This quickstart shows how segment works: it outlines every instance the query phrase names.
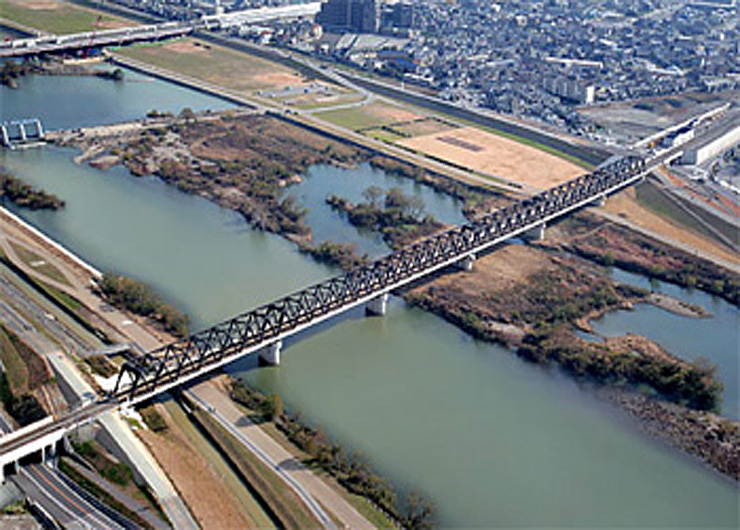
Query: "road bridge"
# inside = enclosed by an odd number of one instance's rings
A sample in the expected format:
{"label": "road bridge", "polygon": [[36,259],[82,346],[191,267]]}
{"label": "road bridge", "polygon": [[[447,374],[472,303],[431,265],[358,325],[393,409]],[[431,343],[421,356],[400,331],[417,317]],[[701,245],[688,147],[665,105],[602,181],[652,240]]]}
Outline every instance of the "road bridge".
{"label": "road bridge", "polygon": [[546,224],[580,208],[603,203],[607,196],[641,180],[658,162],[646,164],[642,158],[628,156],[615,160],[592,172],[484,216],[474,221],[420,241],[372,262],[235,317],[229,320],[126,362],[121,368],[114,391],[101,400],[87,405],[55,421],[43,424],[9,440],[0,439],[0,470],[4,473],[14,471],[19,460],[34,452],[44,451],[60,442],[67,433],[120,405],[134,405],[198,377],[246,355],[256,353],[268,363],[279,364],[282,340],[362,304],[370,314],[384,315],[389,293],[452,264],[469,269],[478,254],[516,236],[543,237]]}
{"label": "road bridge", "polygon": [[93,31],[66,35],[49,35],[11,40],[0,42],[0,58],[28,57],[43,54],[67,53],[109,46],[121,46],[141,42],[150,42],[186,36],[199,29],[216,30],[227,30],[234,27],[279,19],[287,19],[313,16],[320,11],[321,1],[303,4],[274,7],[265,7],[206,16],[201,18],[187,21],[178,21]]}
{"label": "road bridge", "polygon": [[54,35],[8,40],[0,43],[0,58],[28,57],[43,54],[66,53],[108,46],[120,46],[140,42],[163,40],[187,35],[195,31],[195,24],[188,22],[167,22],[160,24],[154,24],[87,32],[65,35]]}

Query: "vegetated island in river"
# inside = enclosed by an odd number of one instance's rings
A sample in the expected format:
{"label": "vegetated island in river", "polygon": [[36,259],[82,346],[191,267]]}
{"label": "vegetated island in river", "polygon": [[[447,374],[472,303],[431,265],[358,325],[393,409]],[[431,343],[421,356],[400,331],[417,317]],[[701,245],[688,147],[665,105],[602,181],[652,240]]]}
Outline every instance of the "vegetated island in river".
{"label": "vegetated island in river", "polygon": [[[392,174],[408,178],[463,199],[469,212],[481,211],[504,201],[501,196],[428,173],[410,165],[375,154],[369,150],[332,139],[272,116],[246,112],[229,111],[199,115],[186,108],[177,116],[152,111],[144,122],[90,128],[59,135],[55,140],[59,145],[79,147],[82,153],[75,159],[103,170],[122,163],[135,175],[153,175],[187,193],[199,195],[240,213],[252,227],[282,235],[299,244],[302,250],[323,261],[344,266],[361,263],[362,259],[350,246],[329,242],[314,245],[305,219],[306,211],[289,192],[290,185],[300,182],[308,168],[317,164],[332,164],[347,168],[365,161]],[[400,245],[411,240],[400,225],[391,239]],[[435,230],[442,226],[432,223],[416,223]],[[415,235],[427,235],[428,230]]]}
{"label": "vegetated island in river", "polygon": [[52,194],[48,193],[43,190],[33,187],[7,172],[4,168],[0,167],[0,199],[5,199],[20,207],[24,207],[33,210],[39,210],[43,209],[56,210],[63,208],[65,204],[63,200]]}
{"label": "vegetated island in river", "polygon": [[21,88],[20,80],[24,77],[31,74],[38,75],[91,76],[117,81],[124,80],[124,73],[122,69],[118,68],[112,70],[104,69],[91,69],[81,65],[67,64],[59,60],[27,60],[22,62],[6,61],[0,71],[0,84],[12,88]]}
{"label": "vegetated island in river", "polygon": [[[588,318],[638,302],[673,306],[685,312],[702,313],[636,288],[615,284],[599,264],[614,265],[684,286],[697,287],[738,304],[739,281],[730,271],[609,222],[579,213],[548,229],[547,239],[537,246],[512,245],[478,261],[472,272],[443,276],[405,294],[407,301],[435,312],[479,338],[505,343],[531,362],[556,365],[585,380],[597,382],[604,387],[624,389],[623,397],[615,401],[644,420],[644,425],[654,425],[657,406],[636,406],[639,387],[651,393],[650,403],[676,402],[670,413],[659,414],[674,445],[701,458],[728,475],[738,478],[739,425],[708,412],[718,407],[722,388],[708,363],[688,363],[668,353],[646,338],[629,335],[594,343],[579,338],[574,330],[588,327]],[[509,201],[503,197],[484,193],[457,182],[433,176],[417,168],[317,134],[271,116],[230,112],[198,116],[186,108],[178,117],[164,115],[137,125],[99,127],[59,137],[59,144],[79,146],[83,152],[78,159],[104,169],[121,162],[135,174],[156,176],[188,193],[197,194],[241,213],[252,226],[285,235],[317,258],[350,268],[365,261],[349,246],[331,242],[311,245],[310,231],[304,221],[305,213],[285,190],[312,164],[329,163],[345,166],[368,161],[392,173],[414,179],[465,200],[467,213],[471,216]],[[389,227],[383,220],[387,204],[370,191],[363,206],[350,204],[338,197],[329,200],[348,215],[358,213],[356,223],[381,232]],[[682,436],[681,422],[692,422],[698,413],[706,416],[707,443],[698,444],[695,434]],[[400,245],[438,229],[427,231],[393,230],[410,237],[397,240]]]}

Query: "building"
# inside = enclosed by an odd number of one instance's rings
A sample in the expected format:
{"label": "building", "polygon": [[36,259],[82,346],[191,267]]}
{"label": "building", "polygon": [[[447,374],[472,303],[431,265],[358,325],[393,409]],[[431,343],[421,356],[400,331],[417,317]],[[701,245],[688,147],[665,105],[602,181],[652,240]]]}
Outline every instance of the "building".
{"label": "building", "polygon": [[321,10],[316,16],[316,21],[326,31],[365,33],[377,33],[379,28],[379,8],[375,0],[329,0],[321,6]]}
{"label": "building", "polygon": [[740,125],[736,124],[731,124],[727,127],[721,129],[706,142],[698,142],[688,147],[682,156],[680,162],[686,165],[700,165],[722,153],[724,151],[735,145],[740,144]]}
{"label": "building", "polygon": [[394,3],[386,3],[381,10],[381,17],[380,26],[383,31],[388,32],[392,32],[400,30],[407,30],[413,27],[414,21],[414,5],[407,1],[401,1]]}
{"label": "building", "polygon": [[582,84],[568,79],[547,77],[543,81],[543,85],[546,91],[565,99],[571,101],[581,104],[592,104],[595,99],[595,87],[592,85],[585,86]]}

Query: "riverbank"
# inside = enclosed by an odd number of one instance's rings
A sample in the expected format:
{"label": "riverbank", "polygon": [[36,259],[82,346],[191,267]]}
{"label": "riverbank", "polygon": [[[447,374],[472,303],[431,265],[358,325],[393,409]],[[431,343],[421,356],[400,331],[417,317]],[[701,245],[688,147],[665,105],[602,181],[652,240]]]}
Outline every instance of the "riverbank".
{"label": "riverbank", "polygon": [[[139,122],[55,133],[48,135],[57,145],[80,149],[74,160],[104,170],[122,164],[135,175],[153,175],[187,193],[202,196],[224,207],[239,212],[253,228],[280,234],[308,249],[311,238],[310,227],[304,222],[306,213],[291,194],[291,186],[300,182],[309,167],[322,164],[350,167],[367,162],[394,175],[409,179],[465,201],[467,215],[471,216],[507,201],[500,195],[441,177],[407,164],[389,159],[366,149],[259,112],[230,111],[197,115],[185,108],[178,116],[158,116]],[[425,223],[424,230],[408,235],[399,231],[392,239],[399,244],[439,229],[439,224]]]}
{"label": "riverbank", "polygon": [[543,244],[551,248],[569,252],[605,266],[616,266],[628,271],[688,288],[696,288],[713,295],[719,296],[736,306],[740,306],[740,278],[735,272],[696,255],[676,248],[628,227],[586,213],[575,216],[570,216],[551,230]]}
{"label": "riverbank", "polygon": [[655,399],[630,390],[609,388],[601,391],[599,395],[618,406],[637,421],[642,429],[648,434],[698,459],[736,481],[740,480],[740,470],[738,464],[740,460],[740,426],[735,422],[712,413],[687,410],[683,407]]}

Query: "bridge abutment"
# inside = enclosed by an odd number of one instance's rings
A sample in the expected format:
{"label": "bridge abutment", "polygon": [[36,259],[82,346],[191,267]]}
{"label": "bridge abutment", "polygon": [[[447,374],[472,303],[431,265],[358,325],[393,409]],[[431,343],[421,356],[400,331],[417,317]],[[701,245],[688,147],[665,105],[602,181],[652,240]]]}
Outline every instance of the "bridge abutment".
{"label": "bridge abutment", "polygon": [[282,341],[278,341],[269,345],[268,345],[263,348],[258,352],[260,363],[272,366],[280,366],[280,356],[283,344]]}
{"label": "bridge abutment", "polygon": [[374,298],[367,302],[365,309],[366,315],[371,316],[385,316],[387,309],[387,304],[389,296],[388,293],[383,293],[378,296]]}

